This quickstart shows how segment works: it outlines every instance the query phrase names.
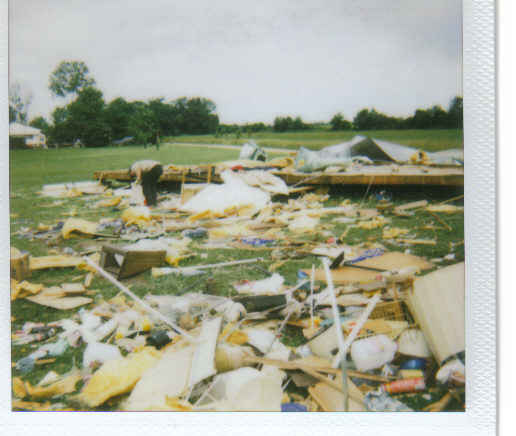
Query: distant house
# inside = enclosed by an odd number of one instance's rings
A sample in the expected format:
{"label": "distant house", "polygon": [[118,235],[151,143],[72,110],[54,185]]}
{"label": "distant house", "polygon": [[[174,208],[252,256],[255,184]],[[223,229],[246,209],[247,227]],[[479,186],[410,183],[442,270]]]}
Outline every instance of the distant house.
{"label": "distant house", "polygon": [[47,148],[46,139],[45,135],[39,129],[18,123],[11,123],[9,126],[9,142],[11,147]]}

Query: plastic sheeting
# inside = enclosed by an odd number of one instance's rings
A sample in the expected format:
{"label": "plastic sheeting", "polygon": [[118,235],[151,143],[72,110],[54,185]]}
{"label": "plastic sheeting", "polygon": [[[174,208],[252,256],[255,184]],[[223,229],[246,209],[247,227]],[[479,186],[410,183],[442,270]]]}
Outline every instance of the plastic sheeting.
{"label": "plastic sheeting", "polygon": [[[301,147],[296,158],[295,166],[299,171],[306,172],[321,170],[330,166],[349,166],[356,162],[366,163],[375,162],[387,162],[406,163],[414,160],[414,156],[417,156],[420,150],[415,148],[401,145],[386,141],[374,139],[357,135],[350,141],[323,148],[318,151],[311,151],[305,148]],[[425,160],[431,163],[443,165],[463,165],[464,157],[463,150],[456,149],[431,153],[425,153]]]}
{"label": "plastic sheeting", "polygon": [[266,152],[261,148],[252,140],[242,146],[239,156],[239,159],[245,159],[261,161],[266,161],[267,157]]}
{"label": "plastic sheeting", "polygon": [[260,189],[251,187],[231,171],[227,170],[220,175],[225,184],[219,185],[210,185],[197,194],[182,206],[182,210],[194,213],[211,212],[224,215],[225,210],[234,207],[251,206],[254,211],[258,211],[264,208],[270,201],[270,195]]}

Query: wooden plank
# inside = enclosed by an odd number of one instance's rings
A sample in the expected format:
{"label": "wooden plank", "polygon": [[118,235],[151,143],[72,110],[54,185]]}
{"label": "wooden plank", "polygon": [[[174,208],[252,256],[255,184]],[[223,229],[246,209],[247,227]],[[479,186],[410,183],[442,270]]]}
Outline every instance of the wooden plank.
{"label": "wooden plank", "polygon": [[[345,411],[343,397],[341,391],[336,389],[321,382],[314,386],[308,389],[310,394],[321,407],[325,411],[330,412]],[[364,395],[348,377],[347,383],[348,385],[348,405],[347,410],[352,412],[355,411],[364,411],[366,410],[363,403],[364,399]],[[340,374],[336,379],[336,383],[342,387],[342,377]]]}
{"label": "wooden plank", "polygon": [[31,271],[42,269],[54,268],[63,267],[74,267],[79,265],[85,261],[82,258],[77,256],[56,255],[54,256],[30,257],[29,262],[30,267]]}
{"label": "wooden plank", "polygon": [[401,212],[417,208],[425,207],[429,204],[427,200],[422,200],[420,201],[416,201],[397,206],[396,206],[394,210],[398,212]]}
{"label": "wooden plank", "polygon": [[[376,172],[352,173],[313,173],[309,178],[306,173],[281,171],[272,171],[271,173],[281,178],[289,185],[302,183],[310,185],[333,185],[337,184],[358,185],[421,185],[454,186],[464,186],[464,172],[462,168],[430,168],[425,172],[418,168],[404,172],[393,172],[387,169]],[[131,178],[128,170],[110,170],[108,171],[98,171],[94,173],[94,178],[100,180],[116,180],[129,181]],[[177,170],[165,169],[159,181],[181,182],[183,172]],[[185,182],[206,182],[209,172],[205,171],[185,172]],[[211,177],[211,183],[221,183],[220,175],[215,172]]]}
{"label": "wooden plank", "polygon": [[93,301],[91,298],[83,297],[68,297],[58,298],[51,296],[46,296],[42,294],[31,297],[26,297],[26,299],[34,303],[45,306],[53,308],[60,310],[68,310],[76,308],[90,303]]}

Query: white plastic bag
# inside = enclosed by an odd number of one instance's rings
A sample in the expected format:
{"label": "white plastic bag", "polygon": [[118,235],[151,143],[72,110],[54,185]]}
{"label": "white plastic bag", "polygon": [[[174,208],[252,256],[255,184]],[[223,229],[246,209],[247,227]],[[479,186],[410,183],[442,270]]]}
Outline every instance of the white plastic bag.
{"label": "white plastic bag", "polygon": [[360,371],[367,371],[378,368],[393,360],[395,354],[397,349],[397,344],[385,335],[378,335],[354,341],[351,347],[351,356],[356,367]]}
{"label": "white plastic bag", "polygon": [[117,346],[96,342],[90,342],[86,348],[83,358],[83,367],[85,368],[89,367],[94,362],[104,363],[112,360],[121,359],[122,356]]}
{"label": "white plastic bag", "polygon": [[265,368],[261,371],[248,367],[244,367],[233,371],[217,375],[213,387],[209,393],[210,397],[215,400],[215,409],[221,411],[280,411],[283,393],[281,387],[282,380],[284,375],[279,369],[270,367]]}
{"label": "white plastic bag", "polygon": [[251,187],[247,184],[230,170],[226,170],[220,175],[225,184],[219,185],[209,185],[185,203],[181,209],[188,212],[195,213],[199,213],[207,211],[223,214],[225,210],[234,207],[252,206],[253,210],[257,212],[265,207],[270,201],[270,195],[260,189]]}

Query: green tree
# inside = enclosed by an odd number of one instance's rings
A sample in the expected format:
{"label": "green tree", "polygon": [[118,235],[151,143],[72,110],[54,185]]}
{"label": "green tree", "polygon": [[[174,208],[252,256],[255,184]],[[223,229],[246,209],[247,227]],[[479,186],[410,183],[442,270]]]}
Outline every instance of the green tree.
{"label": "green tree", "polygon": [[50,75],[50,79],[49,88],[53,95],[61,97],[64,97],[70,94],[74,94],[76,95],[83,89],[95,85],[95,80],[89,76],[89,70],[85,63],[81,61],[62,61]]}
{"label": "green tree", "polygon": [[76,99],[67,106],[68,114],[67,121],[75,134],[75,138],[80,140],[86,146],[92,147],[109,145],[111,129],[104,119],[104,112],[105,104],[101,90],[92,87],[88,87],[80,90]]}
{"label": "green tree", "polygon": [[49,131],[48,143],[51,145],[67,144],[71,144],[75,140],[73,127],[70,122],[70,119],[68,107],[56,107],[51,115],[52,121]]}
{"label": "green tree", "polygon": [[104,110],[104,119],[111,128],[113,139],[121,139],[130,135],[130,123],[134,110],[131,104],[121,97],[119,97],[109,103]]}
{"label": "green tree", "polygon": [[29,125],[36,128],[40,129],[45,136],[49,135],[50,126],[45,118],[41,116],[39,116],[30,121]]}
{"label": "green tree", "polygon": [[362,109],[362,110],[358,112],[355,116],[353,120],[353,125],[354,129],[359,130],[369,130],[373,128],[373,121],[372,119],[373,117],[369,110],[370,109]]}
{"label": "green tree", "polygon": [[336,113],[338,114],[334,115],[330,122],[330,123],[332,130],[336,131],[341,130],[351,130],[352,128],[352,123],[347,120],[344,117],[341,113]]}
{"label": "green tree", "polygon": [[185,111],[183,116],[184,124],[183,133],[192,134],[201,134],[214,133],[219,125],[219,120],[218,115],[215,114],[216,107],[215,103],[210,100],[205,98],[196,97],[194,98],[188,99],[185,106],[182,100],[179,106]]}
{"label": "green tree", "polygon": [[130,136],[134,137],[136,142],[140,144],[147,144],[151,142],[153,135],[157,128],[157,124],[153,113],[146,103],[139,101],[131,103],[133,111],[130,118],[129,131]]}
{"label": "green tree", "polygon": [[463,97],[457,96],[452,99],[448,112],[448,116],[449,126],[453,128],[463,128]]}
{"label": "green tree", "polygon": [[28,110],[32,101],[32,92],[22,89],[22,86],[17,81],[9,86],[9,122],[18,122],[23,124],[27,123],[28,119]]}

